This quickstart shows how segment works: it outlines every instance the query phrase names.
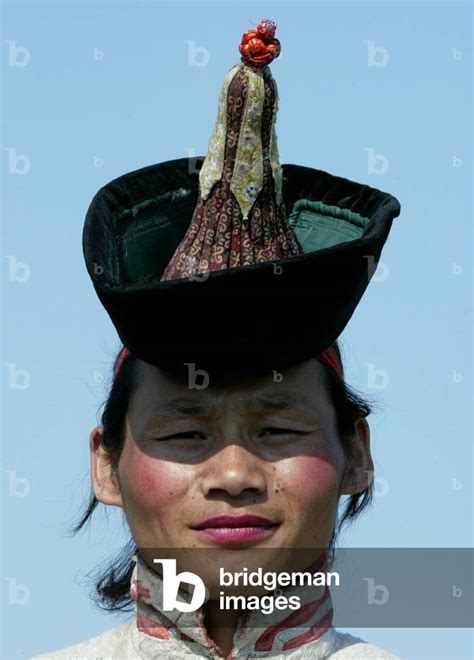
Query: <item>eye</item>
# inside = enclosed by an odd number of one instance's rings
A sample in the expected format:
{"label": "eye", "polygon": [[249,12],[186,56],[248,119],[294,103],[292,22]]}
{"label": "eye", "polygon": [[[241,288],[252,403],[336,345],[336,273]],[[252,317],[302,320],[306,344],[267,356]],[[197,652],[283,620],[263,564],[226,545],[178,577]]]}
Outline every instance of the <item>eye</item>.
{"label": "eye", "polygon": [[189,431],[187,432],[183,432],[163,437],[157,439],[162,441],[166,440],[175,439],[202,439],[206,437],[203,433],[196,431]]}
{"label": "eye", "polygon": [[291,429],[287,429],[274,427],[268,427],[270,428],[263,429],[260,435],[266,436],[269,435],[276,435],[287,434],[285,435],[294,434],[304,434],[305,432],[295,430]]}

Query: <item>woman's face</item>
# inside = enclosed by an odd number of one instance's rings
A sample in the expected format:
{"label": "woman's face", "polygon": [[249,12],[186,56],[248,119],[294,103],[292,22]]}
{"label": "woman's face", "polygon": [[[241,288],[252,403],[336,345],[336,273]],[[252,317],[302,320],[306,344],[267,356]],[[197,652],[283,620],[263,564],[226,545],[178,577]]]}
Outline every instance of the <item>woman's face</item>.
{"label": "woman's face", "polygon": [[[266,377],[233,383],[212,383],[205,389],[190,389],[187,384],[152,366],[141,362],[142,379],[133,395],[126,417],[126,436],[118,467],[118,488],[99,498],[107,503],[123,506],[135,541],[139,548],[208,549],[222,557],[237,557],[241,568],[243,556],[258,557],[255,563],[275,567],[279,563],[300,563],[291,553],[302,548],[326,548],[332,534],[340,494],[354,492],[350,487],[344,489],[343,476],[345,461],[336,426],[335,412],[323,384],[323,366],[312,358],[286,371],[275,380]],[[205,564],[210,553],[192,551],[198,563]],[[259,520],[242,516],[259,516]]]}

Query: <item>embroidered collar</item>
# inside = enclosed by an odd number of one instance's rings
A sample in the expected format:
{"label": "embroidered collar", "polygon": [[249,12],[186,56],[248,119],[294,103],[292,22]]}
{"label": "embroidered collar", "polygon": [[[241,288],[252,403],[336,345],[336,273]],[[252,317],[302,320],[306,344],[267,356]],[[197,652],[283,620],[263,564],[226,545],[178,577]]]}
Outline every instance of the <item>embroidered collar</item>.
{"label": "embroidered collar", "polygon": [[[332,627],[333,611],[331,596],[328,586],[284,587],[278,591],[287,597],[296,595],[300,598],[301,608],[289,614],[285,611],[275,610],[270,616],[258,611],[250,611],[241,617],[233,639],[234,645],[228,659],[236,657],[263,657],[283,652],[311,642],[311,658],[322,658],[331,652],[334,642],[334,631]],[[138,553],[134,558],[136,562],[131,581],[131,596],[136,605],[136,622],[138,631],[146,636],[140,635],[140,650],[145,656],[156,653],[156,640],[180,642],[192,652],[209,657],[222,658],[222,652],[208,634],[204,625],[205,611],[201,608],[195,612],[185,613],[176,610],[164,613],[161,609],[163,589],[162,577],[150,568]],[[186,599],[184,591],[181,596]]]}

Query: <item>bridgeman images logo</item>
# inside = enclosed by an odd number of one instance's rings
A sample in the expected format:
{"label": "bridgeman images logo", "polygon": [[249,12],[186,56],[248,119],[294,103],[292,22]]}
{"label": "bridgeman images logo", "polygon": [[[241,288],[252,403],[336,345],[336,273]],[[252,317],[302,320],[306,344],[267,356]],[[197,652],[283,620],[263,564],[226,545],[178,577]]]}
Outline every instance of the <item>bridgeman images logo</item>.
{"label": "bridgeman images logo", "polygon": [[[279,573],[265,572],[260,568],[254,571],[249,572],[245,566],[242,571],[234,573],[226,571],[220,567],[220,587],[238,586],[247,587],[262,587],[266,590],[275,593],[262,596],[241,596],[227,595],[221,590],[219,601],[220,608],[224,610],[234,610],[238,609],[259,610],[264,614],[270,614],[275,610],[298,610],[301,606],[300,597],[293,595],[288,596],[283,595],[279,587],[286,586],[340,586],[340,576],[338,572],[285,572]],[[175,610],[182,612],[193,612],[199,609],[207,599],[207,591],[203,580],[196,574],[190,571],[176,572],[176,559],[154,559],[153,562],[162,565],[163,587],[163,599],[162,610],[169,612]],[[182,582],[194,587],[190,603],[178,599],[178,593]]]}

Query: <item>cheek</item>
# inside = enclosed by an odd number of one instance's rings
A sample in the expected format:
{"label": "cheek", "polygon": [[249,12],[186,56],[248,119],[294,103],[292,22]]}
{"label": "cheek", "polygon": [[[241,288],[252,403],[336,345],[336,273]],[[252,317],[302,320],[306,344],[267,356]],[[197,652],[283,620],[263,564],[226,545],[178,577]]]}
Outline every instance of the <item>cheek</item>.
{"label": "cheek", "polygon": [[135,443],[131,443],[123,449],[119,467],[119,475],[122,494],[126,509],[133,509],[135,513],[143,517],[148,517],[151,512],[154,519],[175,513],[175,508],[183,493],[187,492],[189,479],[186,466],[154,458],[140,449]]}
{"label": "cheek", "polygon": [[338,489],[343,467],[343,457],[341,452],[329,450],[320,450],[317,455],[305,455],[294,457],[285,461],[285,466],[279,476],[281,485],[288,498],[293,502],[295,508],[302,510],[307,509],[314,511],[321,508],[324,510],[327,506],[338,498]]}

